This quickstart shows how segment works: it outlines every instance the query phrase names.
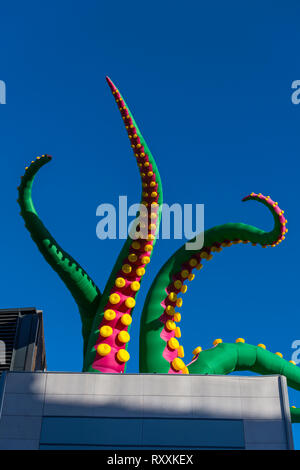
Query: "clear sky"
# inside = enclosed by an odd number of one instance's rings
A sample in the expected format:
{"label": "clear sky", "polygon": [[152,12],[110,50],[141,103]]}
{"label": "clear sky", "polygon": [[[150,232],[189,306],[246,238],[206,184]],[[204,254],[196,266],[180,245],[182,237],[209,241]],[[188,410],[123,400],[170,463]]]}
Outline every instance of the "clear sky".
{"label": "clear sky", "polygon": [[[127,195],[129,204],[139,202],[140,190],[138,170],[118,111],[104,77],[109,75],[123,94],[157,162],[164,186],[164,200],[169,204],[205,203],[205,228],[228,222],[244,222],[269,230],[272,226],[272,217],[265,207],[253,202],[241,203],[241,198],[253,191],[269,195],[285,210],[289,231],[285,240],[279,247],[266,249],[244,245],[234,246],[217,255],[197,276],[185,297],[182,309],[182,340],[188,360],[195,346],[210,347],[215,337],[230,342],[241,336],[250,344],[265,343],[272,352],[280,351],[289,361],[293,352],[292,342],[300,338],[299,299],[299,251],[295,250],[299,232],[299,138],[300,106],[291,103],[292,82],[300,78],[299,44],[300,38],[299,20],[300,6],[298,1],[206,2],[200,1],[105,2],[101,0],[51,2],[29,1],[4,2],[1,7],[0,26],[1,61],[0,77],[7,85],[7,105],[0,105],[1,197],[1,308],[34,306],[43,309],[48,370],[80,371],[82,367],[80,322],[75,303],[60,280],[43,259],[26,230],[17,205],[17,187],[25,167],[38,155],[46,153],[53,155],[53,161],[41,170],[35,182],[34,201],[40,216],[57,241],[83,266],[102,289],[122,245],[122,240],[100,241],[96,236],[96,207],[102,203],[117,204],[119,195]],[[138,298],[131,332],[129,372],[138,372],[138,341],[139,319],[145,295],[162,263],[183,243],[179,240],[158,240]],[[300,406],[300,395],[290,390],[290,403]],[[294,426],[296,447],[300,448],[300,425]]]}

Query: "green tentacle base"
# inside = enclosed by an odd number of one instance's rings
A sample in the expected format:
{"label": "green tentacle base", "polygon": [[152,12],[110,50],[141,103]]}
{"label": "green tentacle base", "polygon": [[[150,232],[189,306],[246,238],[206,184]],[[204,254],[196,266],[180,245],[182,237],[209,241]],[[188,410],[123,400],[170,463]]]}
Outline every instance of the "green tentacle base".
{"label": "green tentacle base", "polygon": [[[202,351],[200,347],[194,350],[195,355],[191,363],[187,366],[190,374],[226,375],[236,371],[251,371],[263,375],[270,375],[275,374],[286,376],[288,386],[296,390],[300,391],[300,370],[293,361],[288,361],[282,358],[281,352],[273,353],[267,350],[263,344],[256,346],[246,344],[243,338],[238,338],[235,343],[224,343],[219,339],[214,341],[214,347],[210,349]],[[290,407],[292,422],[300,422],[300,409]]]}

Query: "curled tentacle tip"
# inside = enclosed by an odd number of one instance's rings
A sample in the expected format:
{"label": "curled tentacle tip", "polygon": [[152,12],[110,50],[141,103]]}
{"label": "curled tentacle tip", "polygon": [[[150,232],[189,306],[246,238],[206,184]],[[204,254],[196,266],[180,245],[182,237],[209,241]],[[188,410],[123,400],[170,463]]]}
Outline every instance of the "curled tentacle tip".
{"label": "curled tentacle tip", "polygon": [[245,339],[241,338],[237,338],[235,342],[238,343],[245,343]]}
{"label": "curled tentacle tip", "polygon": [[263,348],[264,349],[266,349],[266,346],[264,344],[260,343],[256,346]]}
{"label": "curled tentacle tip", "polygon": [[256,196],[256,194],[252,192],[252,193],[242,198],[242,202],[246,201],[255,196]]}
{"label": "curled tentacle tip", "polygon": [[266,199],[268,198],[264,198],[266,197],[260,193],[257,194],[253,192],[250,193],[250,194],[242,198],[242,202],[252,199],[257,198],[262,199]]}

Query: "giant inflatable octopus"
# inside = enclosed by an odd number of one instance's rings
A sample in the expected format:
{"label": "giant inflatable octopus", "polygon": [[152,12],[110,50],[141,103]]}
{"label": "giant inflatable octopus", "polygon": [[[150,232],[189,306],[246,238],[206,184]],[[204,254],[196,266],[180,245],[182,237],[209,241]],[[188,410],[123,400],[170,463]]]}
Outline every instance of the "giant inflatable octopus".
{"label": "giant inflatable octopus", "polygon": [[[60,277],[74,298],[81,316],[84,347],[83,371],[101,373],[124,373],[130,356],[127,350],[130,339],[129,332],[137,294],[140,290],[141,282],[151,259],[159,227],[163,199],[161,179],[154,159],[131,113],[122,96],[111,80],[106,78],[121,114],[141,176],[142,188],[141,204],[145,210],[140,211],[140,227],[147,227],[146,237],[135,240],[128,236],[109,277],[103,294],[83,268],[66,252],[62,249],[43,224],[34,207],[31,195],[34,178],[39,169],[51,160],[51,155],[42,155],[30,164],[21,180],[18,200],[26,227],[43,256]],[[181,335],[179,324],[182,316],[176,310],[182,306],[182,295],[188,290],[185,282],[194,279],[193,270],[201,270],[203,263],[211,260],[214,253],[219,253],[224,248],[240,243],[274,247],[285,239],[287,221],[277,203],[268,196],[252,193],[242,201],[254,200],[264,204],[271,212],[274,218],[274,229],[268,233],[253,226],[241,223],[232,223],[216,226],[204,232],[204,244],[200,250],[186,250],[185,244],[169,258],[157,275],[147,295],[140,322],[140,373],[186,374],[228,374],[234,371],[251,371],[261,374],[280,374],[285,376],[290,387],[300,390],[300,370],[293,361],[286,361],[279,352],[272,353],[262,344],[255,345],[246,344],[244,338],[238,338],[235,343],[225,343],[220,339],[215,340],[211,349],[203,350],[199,347],[194,348],[192,362],[185,364],[183,347],[179,343]],[[300,422],[300,408],[291,407],[292,422]]]}

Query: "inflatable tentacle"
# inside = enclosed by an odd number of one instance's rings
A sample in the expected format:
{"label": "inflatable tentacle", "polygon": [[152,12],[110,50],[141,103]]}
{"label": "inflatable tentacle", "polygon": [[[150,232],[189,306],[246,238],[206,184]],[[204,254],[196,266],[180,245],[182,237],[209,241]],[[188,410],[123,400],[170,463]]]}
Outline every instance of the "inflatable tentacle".
{"label": "inflatable tentacle", "polygon": [[269,208],[274,217],[274,227],[272,231],[266,232],[253,226],[240,223],[230,223],[214,227],[204,232],[204,243],[202,249],[192,250],[187,250],[185,244],[166,262],[156,277],[147,296],[141,318],[140,349],[140,372],[173,373],[187,373],[186,367],[183,361],[184,352],[178,341],[181,335],[180,328],[175,324],[181,320],[180,314],[176,312],[175,308],[180,308],[182,304],[182,299],[178,297],[181,293],[185,293],[188,287],[184,284],[185,280],[193,280],[194,276],[192,269],[202,269],[203,260],[209,261],[213,256],[212,252],[220,252],[223,247],[228,247],[234,244],[251,242],[255,245],[260,243],[264,248],[268,245],[275,246],[283,240],[287,231],[285,226],[287,221],[283,215],[283,212],[273,200],[260,194],[253,193],[242,200],[244,201],[252,199],[261,202]]}
{"label": "inflatable tentacle", "polygon": [[300,423],[300,408],[296,408],[295,406],[291,406],[290,408],[291,418],[292,423]]}
{"label": "inflatable tentacle", "polygon": [[32,199],[32,188],[34,179],[36,174],[41,167],[50,161],[52,157],[48,155],[44,155],[41,157],[37,157],[35,161],[32,161],[21,180],[21,184],[18,188],[19,194],[18,202],[21,208],[21,215],[25,221],[25,225],[35,243],[45,259],[59,276],[69,290],[79,308],[83,325],[82,332],[85,344],[91,327],[91,320],[96,311],[101,295],[99,289],[81,266],[67,253],[62,249],[46,228],[40,219],[35,209]]}
{"label": "inflatable tentacle", "polygon": [[[238,338],[235,343],[223,343],[221,339],[214,341],[215,347],[202,351],[200,347],[193,351],[196,353],[192,361],[188,366],[189,374],[210,374],[225,375],[235,371],[251,371],[263,375],[267,375],[278,374],[286,377],[288,386],[299,391],[300,389],[300,368],[292,361],[288,361],[283,358],[281,353],[277,352],[275,354],[267,350],[264,344],[260,344],[257,346],[246,344],[243,338]],[[292,422],[300,422],[300,408],[290,407],[291,412]]]}
{"label": "inflatable tentacle", "polygon": [[107,77],[107,81],[114,96],[126,128],[140,171],[142,183],[142,199],[139,217],[139,227],[142,237],[137,240],[128,237],[113,269],[104,291],[94,322],[83,370],[101,372],[124,373],[129,356],[127,349],[130,338],[129,331],[132,320],[132,315],[141,281],[145,273],[145,269],[150,261],[160,222],[160,209],[162,202],[162,187],[159,173],[153,157],[122,96],[111,80]]}

